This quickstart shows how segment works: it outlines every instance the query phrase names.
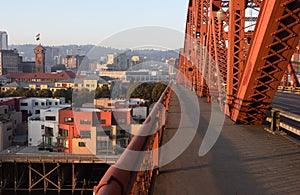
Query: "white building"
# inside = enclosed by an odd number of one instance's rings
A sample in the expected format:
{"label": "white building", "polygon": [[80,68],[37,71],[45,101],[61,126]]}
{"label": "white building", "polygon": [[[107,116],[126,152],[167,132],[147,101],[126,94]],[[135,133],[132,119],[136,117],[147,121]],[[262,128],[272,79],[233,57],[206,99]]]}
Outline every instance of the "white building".
{"label": "white building", "polygon": [[65,105],[65,98],[26,98],[27,99],[22,99],[20,102],[20,108],[21,112],[26,114],[34,116],[40,114],[40,110],[42,109],[46,109],[55,106]]}
{"label": "white building", "polygon": [[58,132],[59,114],[59,110],[69,106],[70,105],[64,105],[66,106],[53,107],[46,109],[44,109],[40,110],[40,114],[39,115],[35,115],[28,118],[28,145],[31,146],[38,146],[43,144],[44,142],[44,146],[47,147],[55,146],[57,142]]}
{"label": "white building", "polygon": [[3,31],[0,31],[0,50],[8,50],[8,36],[7,32]]}

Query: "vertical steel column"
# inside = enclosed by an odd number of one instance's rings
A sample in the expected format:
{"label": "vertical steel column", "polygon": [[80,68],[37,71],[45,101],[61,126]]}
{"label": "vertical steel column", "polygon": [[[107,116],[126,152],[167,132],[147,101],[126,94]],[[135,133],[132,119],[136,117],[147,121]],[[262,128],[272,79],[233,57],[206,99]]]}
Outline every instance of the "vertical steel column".
{"label": "vertical steel column", "polygon": [[[240,85],[240,81],[244,68],[244,58],[245,60],[244,51],[244,43],[245,34],[244,30],[245,26],[245,16],[246,0],[230,0],[229,3],[229,14],[230,16],[229,21],[228,44],[228,48],[227,71],[227,104],[230,112],[232,112],[232,105],[236,97],[239,85]],[[229,115],[231,113],[226,113]]]}

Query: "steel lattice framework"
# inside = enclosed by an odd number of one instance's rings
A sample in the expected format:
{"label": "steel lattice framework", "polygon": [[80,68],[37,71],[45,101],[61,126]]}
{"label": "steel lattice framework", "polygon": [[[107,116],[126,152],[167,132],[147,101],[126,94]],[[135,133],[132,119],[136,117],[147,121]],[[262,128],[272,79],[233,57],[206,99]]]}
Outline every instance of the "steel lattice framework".
{"label": "steel lattice framework", "polygon": [[[228,116],[237,123],[250,124],[261,124],[279,85],[285,73],[289,73],[295,86],[299,85],[297,78],[290,59],[295,52],[296,48],[299,44],[299,38],[300,20],[299,16],[300,8],[300,4],[299,0],[233,0],[226,1],[218,0],[190,0],[188,10],[186,28],[185,46],[180,53],[180,58],[178,68],[182,75],[177,77],[177,82],[181,83],[194,90],[201,97],[207,96],[209,101],[219,101],[221,107]],[[257,14],[248,14],[249,10],[255,10]],[[249,23],[254,26],[253,30],[248,28]],[[186,81],[181,77],[187,77]]]}

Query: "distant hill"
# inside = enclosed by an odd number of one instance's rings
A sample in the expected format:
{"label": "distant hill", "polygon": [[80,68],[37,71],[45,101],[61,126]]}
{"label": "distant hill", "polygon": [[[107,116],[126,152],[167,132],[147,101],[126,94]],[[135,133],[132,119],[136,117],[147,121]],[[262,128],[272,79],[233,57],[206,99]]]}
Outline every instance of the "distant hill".
{"label": "distant hill", "polygon": [[[118,49],[92,45],[71,45],[51,46],[47,46],[47,45],[44,47],[51,47],[58,48],[59,50],[59,54],[60,56],[71,55],[77,55],[75,54],[84,55],[88,55],[89,59],[99,61],[100,57],[106,56],[109,54],[117,53],[121,53],[125,52]],[[139,56],[143,56],[147,57],[147,60],[164,61],[167,59],[175,57],[176,58],[178,58],[179,53],[178,55],[179,50],[166,51],[154,50],[150,49],[152,50],[127,50],[125,53],[129,56],[137,55]],[[14,48],[18,50],[18,52],[22,53],[23,55],[24,60],[29,60],[34,59],[34,54],[33,50],[38,45],[30,44],[27,44],[23,45],[10,45],[9,48],[14,49]]]}

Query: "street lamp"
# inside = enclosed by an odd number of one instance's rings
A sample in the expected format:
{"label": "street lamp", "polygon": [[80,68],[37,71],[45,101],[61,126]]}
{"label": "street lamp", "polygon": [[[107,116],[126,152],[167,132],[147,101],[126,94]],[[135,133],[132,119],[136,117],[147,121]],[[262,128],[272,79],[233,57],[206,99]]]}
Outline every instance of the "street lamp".
{"label": "street lamp", "polygon": [[221,22],[225,19],[226,15],[223,9],[221,7],[219,11],[217,11],[216,15],[219,22]]}

